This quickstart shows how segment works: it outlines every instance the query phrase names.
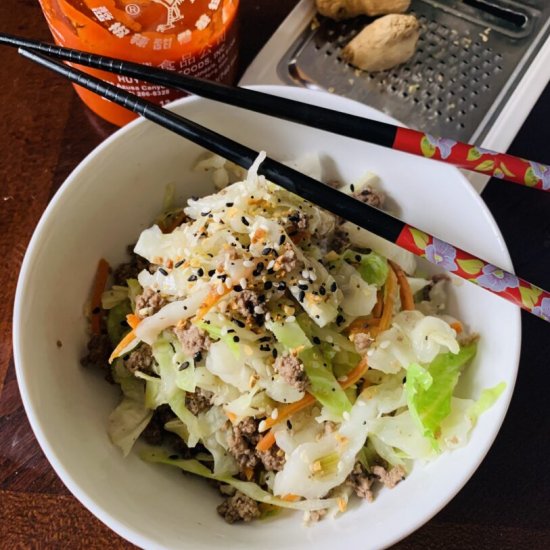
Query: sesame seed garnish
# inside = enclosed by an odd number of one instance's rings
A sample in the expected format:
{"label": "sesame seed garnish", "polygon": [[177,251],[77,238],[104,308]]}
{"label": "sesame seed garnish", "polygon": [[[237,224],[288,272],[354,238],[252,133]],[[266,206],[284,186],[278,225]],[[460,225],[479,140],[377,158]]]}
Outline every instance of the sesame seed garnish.
{"label": "sesame seed garnish", "polygon": [[332,283],[330,288],[331,292],[336,292],[337,288],[338,288],[336,282],[334,282]]}
{"label": "sesame seed garnish", "polygon": [[273,358],[277,358],[278,352],[276,348],[273,348],[272,350],[272,354]]}
{"label": "sesame seed garnish", "polygon": [[238,326],[241,328],[244,328],[246,324],[238,319],[233,319],[233,322]]}
{"label": "sesame seed garnish", "polygon": [[355,192],[355,186],[356,185],[352,184],[350,185],[350,189],[352,193]]}
{"label": "sesame seed garnish", "polygon": [[194,274],[190,276],[187,280],[190,282],[197,281],[197,276],[198,275]]}
{"label": "sesame seed garnish", "polygon": [[178,268],[182,266],[184,264],[184,260],[181,260],[177,262],[174,266],[174,268]]}
{"label": "sesame seed garnish", "polygon": [[274,284],[270,281],[266,281],[264,284],[264,289],[267,290],[271,289],[273,285]]}
{"label": "sesame seed garnish", "polygon": [[217,287],[216,292],[217,290],[217,294],[221,296],[222,295],[225,293],[225,289],[223,284],[219,284]]}
{"label": "sesame seed garnish", "polygon": [[271,337],[269,336],[266,336],[262,337],[257,341],[262,342],[266,342],[271,340]]}
{"label": "sesame seed garnish", "polygon": [[300,291],[298,297],[299,302],[302,303],[304,301],[305,297],[305,291],[301,290]]}
{"label": "sesame seed garnish", "polygon": [[338,315],[336,319],[336,320],[337,325],[339,325],[343,323],[345,319],[344,318],[342,315]]}
{"label": "sesame seed garnish", "polygon": [[285,321],[289,323],[294,322],[296,321],[296,317],[292,315],[287,317],[286,317]]}
{"label": "sesame seed garnish", "polygon": [[286,235],[284,234],[282,234],[279,238],[278,244],[281,245],[283,245],[286,240]]}
{"label": "sesame seed garnish", "polygon": [[189,361],[185,361],[179,366],[178,370],[181,371],[182,371],[186,369],[190,366],[190,362]]}
{"label": "sesame seed garnish", "polygon": [[160,267],[158,270],[162,275],[167,276],[168,274],[168,273],[164,268]]}
{"label": "sesame seed garnish", "polygon": [[278,283],[277,288],[278,290],[282,291],[286,289],[286,283],[283,281],[282,281]]}
{"label": "sesame seed garnish", "polygon": [[235,335],[234,337],[233,335],[233,341],[236,343],[238,343],[240,340],[239,336]]}
{"label": "sesame seed garnish", "polygon": [[255,263],[250,260],[244,260],[243,262],[243,266],[246,267],[252,267],[254,264]]}
{"label": "sesame seed garnish", "polygon": [[227,202],[226,205],[226,207],[231,207],[235,204],[232,202]]}
{"label": "sesame seed garnish", "polygon": [[198,276],[201,277],[204,275],[204,270],[201,268],[199,268],[197,272]]}
{"label": "sesame seed garnish", "polygon": [[234,287],[233,285],[233,290],[237,292],[242,292],[243,290],[243,288],[239,285],[235,285]]}
{"label": "sesame seed garnish", "polygon": [[246,226],[249,226],[250,224],[248,220],[247,221],[246,217],[242,216],[241,219],[242,223]]}
{"label": "sesame seed garnish", "polygon": [[323,284],[319,288],[319,293],[322,297],[323,296],[326,294],[326,289]]}
{"label": "sesame seed garnish", "polygon": [[279,412],[277,408],[274,408],[270,416],[274,420],[276,420],[278,417]]}
{"label": "sesame seed garnish", "polygon": [[321,342],[320,339],[316,336],[314,336],[313,339],[314,344],[318,345],[322,343]]}
{"label": "sesame seed garnish", "polygon": [[301,290],[305,291],[309,288],[307,284],[298,284],[298,288]]}
{"label": "sesame seed garnish", "polygon": [[193,358],[195,362],[200,362],[202,359],[202,354],[201,352],[197,352],[194,356]]}
{"label": "sesame seed garnish", "polygon": [[273,249],[269,247],[267,247],[262,250],[262,255],[269,255],[272,251]]}
{"label": "sesame seed garnish", "polygon": [[242,289],[246,289],[247,287],[247,282],[245,278],[241,278],[239,282],[239,286],[240,285]]}

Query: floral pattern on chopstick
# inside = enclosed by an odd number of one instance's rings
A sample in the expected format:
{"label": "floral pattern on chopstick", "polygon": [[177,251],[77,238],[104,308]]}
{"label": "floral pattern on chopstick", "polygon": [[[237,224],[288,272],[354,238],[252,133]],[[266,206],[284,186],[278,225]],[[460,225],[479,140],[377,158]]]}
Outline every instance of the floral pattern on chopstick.
{"label": "floral pattern on chopstick", "polygon": [[504,298],[547,321],[550,321],[550,293],[549,293],[505,270],[478,258],[466,252],[411,226],[405,225],[398,238],[396,244],[411,252],[452,273],[484,288]]}
{"label": "floral pattern on chopstick", "polygon": [[550,166],[530,161],[511,155],[496,152],[449,139],[436,137],[432,135],[409,129],[399,128],[396,133],[393,145],[394,149],[445,162],[458,167],[474,171],[530,187],[550,191]]}

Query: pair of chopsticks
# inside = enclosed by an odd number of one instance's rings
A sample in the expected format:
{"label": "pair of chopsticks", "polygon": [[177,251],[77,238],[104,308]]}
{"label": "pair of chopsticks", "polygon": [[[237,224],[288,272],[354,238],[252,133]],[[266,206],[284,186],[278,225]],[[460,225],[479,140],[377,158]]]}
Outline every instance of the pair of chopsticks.
{"label": "pair of chopsticks", "polygon": [[[550,168],[508,155],[481,150],[470,145],[434,138],[418,132],[250,90],[230,87],[116,59],[104,57],[0,33],[0,43],[18,47],[21,55],[116,103],[193,142],[247,169],[253,164],[258,152],[174,113],[40,53],[45,53],[49,56],[183,90],[212,99],[374,143],[414,153],[413,141],[420,139],[417,148],[427,157],[467,167],[456,158],[451,159],[454,149],[467,149],[468,162],[479,154],[477,161],[487,156],[500,167],[489,170],[478,166],[474,170],[498,176],[502,173],[510,181],[548,190],[550,185],[544,178],[545,173],[550,179]],[[405,249],[493,293],[550,322],[550,293],[508,272],[457,247],[321,183],[270,158],[266,158],[257,172],[284,188],[321,207],[400,246]],[[530,175],[542,174],[536,183]],[[516,168],[521,165],[525,172],[518,177],[521,171]],[[483,159],[480,163],[488,166],[489,160]]]}

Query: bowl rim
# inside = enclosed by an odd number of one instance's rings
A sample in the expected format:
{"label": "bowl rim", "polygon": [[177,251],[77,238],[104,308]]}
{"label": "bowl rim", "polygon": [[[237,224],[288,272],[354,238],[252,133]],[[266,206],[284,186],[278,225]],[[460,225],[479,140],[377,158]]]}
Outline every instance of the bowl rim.
{"label": "bowl rim", "polygon": [[[24,293],[32,274],[32,265],[35,259],[37,246],[42,238],[44,227],[64,195],[75,183],[88,164],[110,147],[112,142],[120,139],[126,134],[152,123],[140,117],[117,130],[86,155],[73,170],[61,185],[48,204],[34,230],[22,263],[16,289],[13,314],[12,342],[16,376],[23,405],[33,433],[48,461],[64,484],[75,498],[95,516],[116,533],[132,543],[145,548],[165,548],[134,530],[132,526],[128,525],[108,512],[81,488],[78,482],[68,470],[42,430],[42,421],[26,390],[27,380],[21,353],[23,328],[21,324],[22,309],[24,305]],[[407,537],[427,523],[449,503],[465,486],[477,470],[491,448],[503,424],[513,395],[518,373],[522,336],[521,316],[519,308],[511,313],[515,331],[518,336],[516,353],[513,359],[515,369],[509,383],[508,392],[500,397],[502,401],[501,412],[495,419],[486,439],[487,445],[485,451],[479,454],[474,464],[461,475],[461,482],[433,507],[429,511],[422,520],[411,525],[406,529],[398,530],[386,536],[379,548],[385,548]],[[455,169],[464,181],[465,191],[474,196],[482,214],[490,224],[494,236],[497,240],[506,261],[502,263],[513,272],[513,267],[509,252],[498,225],[484,201],[460,171]],[[329,92],[278,85],[255,85],[245,87],[277,95],[309,94],[313,96],[327,96]],[[206,100],[196,96],[187,96],[170,103],[167,107],[172,110],[187,104]],[[402,124],[384,113],[377,111],[384,119],[402,127]],[[349,102],[365,106],[351,99],[335,95],[341,103]]]}

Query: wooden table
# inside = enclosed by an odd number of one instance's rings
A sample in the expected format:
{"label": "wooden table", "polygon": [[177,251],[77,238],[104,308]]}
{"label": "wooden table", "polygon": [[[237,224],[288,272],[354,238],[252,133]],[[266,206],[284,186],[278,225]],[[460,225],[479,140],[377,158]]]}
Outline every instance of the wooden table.
{"label": "wooden table", "polygon": [[[18,273],[28,241],[39,218],[57,188],[85,155],[115,130],[86,110],[66,82],[19,58],[13,51],[0,50],[0,309],[0,548],[78,548],[95,549],[132,547],[90,514],[67,490],[47,462],[30,429],[17,388],[11,346],[11,312]],[[491,451],[469,483],[449,505],[421,529],[395,547],[400,548],[550,548],[550,371],[550,326],[525,314],[522,356],[516,391],[508,415]],[[550,289],[550,195],[492,181],[483,195],[503,231],[516,268],[525,278]],[[241,73],[298,0],[258,1],[242,0]],[[515,154],[550,164],[550,86],[544,93],[510,150]],[[50,39],[36,0],[1,0],[0,5],[0,30],[41,39]]]}

